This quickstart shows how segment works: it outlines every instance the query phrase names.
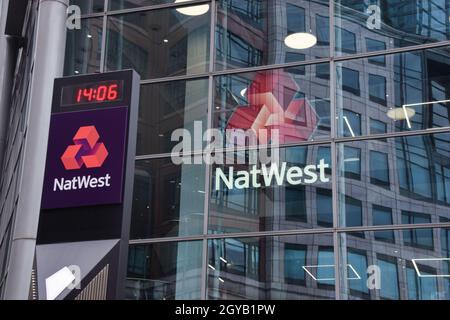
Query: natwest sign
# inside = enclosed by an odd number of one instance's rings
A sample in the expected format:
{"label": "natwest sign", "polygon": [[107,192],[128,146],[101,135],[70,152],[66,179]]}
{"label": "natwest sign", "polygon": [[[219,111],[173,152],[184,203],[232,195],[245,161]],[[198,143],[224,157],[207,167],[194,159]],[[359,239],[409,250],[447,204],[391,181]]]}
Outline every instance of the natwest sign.
{"label": "natwest sign", "polygon": [[51,120],[45,177],[43,189],[42,208],[47,209],[85,206],[92,205],[121,203],[123,190],[123,167],[125,155],[125,145],[128,116],[127,108],[123,107],[116,108],[54,114]]}

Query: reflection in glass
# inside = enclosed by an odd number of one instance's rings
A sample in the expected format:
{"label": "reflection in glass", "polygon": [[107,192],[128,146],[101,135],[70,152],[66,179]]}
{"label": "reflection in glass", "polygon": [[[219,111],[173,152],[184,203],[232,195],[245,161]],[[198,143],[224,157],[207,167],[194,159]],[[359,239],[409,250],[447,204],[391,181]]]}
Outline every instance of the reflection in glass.
{"label": "reflection in glass", "polygon": [[[432,0],[428,1],[410,0],[393,0],[371,1],[347,0],[335,0],[336,54],[341,55],[358,52],[368,52],[436,42],[450,39],[450,23],[448,17],[448,7],[450,3],[448,0]],[[364,41],[370,39],[365,46]],[[355,50],[349,52],[349,47]]]}
{"label": "reflection in glass", "polygon": [[135,300],[190,300],[201,299],[201,285],[202,241],[194,241],[192,242],[164,243],[141,245],[130,245],[129,250],[128,267],[125,293],[126,299]]}
{"label": "reflection in glass", "polygon": [[[172,3],[176,2],[180,2],[181,3],[190,0],[109,0],[110,6],[109,4],[110,10],[115,10],[128,9],[140,7],[156,5]],[[190,1],[194,1],[196,0],[192,0]]]}
{"label": "reflection in glass", "polygon": [[352,129],[355,136],[371,134],[418,130],[433,128],[450,127],[450,91],[449,87],[450,79],[450,53],[447,47],[444,48],[359,59],[338,63],[336,70],[337,80],[337,117],[338,135],[343,136],[354,136],[350,133],[348,112],[360,114],[360,120],[363,128],[370,127],[370,132]]}
{"label": "reflection in glass", "polygon": [[203,234],[203,221],[205,186],[205,165],[174,165],[169,158],[150,160],[142,160],[136,162],[133,205],[130,235],[131,239],[140,239],[171,236],[185,236]]}
{"label": "reflection in glass", "polygon": [[[342,226],[437,223],[444,219],[450,218],[450,202],[448,196],[450,185],[450,177],[441,174],[449,169],[450,149],[450,133],[442,133],[441,134],[423,135],[343,143],[338,145],[339,206]],[[387,240],[393,238],[380,231],[379,236]],[[349,152],[354,150],[361,150],[360,155],[356,154],[354,158]],[[415,238],[412,234],[410,244],[416,244]],[[356,214],[355,203],[359,203],[358,209]],[[361,161],[348,162],[353,158]],[[360,177],[355,174],[360,171]],[[428,247],[433,244],[423,244]]]}
{"label": "reflection in glass", "polygon": [[298,299],[334,299],[334,257],[332,247],[333,238],[329,233],[319,235],[306,235],[258,238],[217,239],[208,241],[208,299],[220,300],[241,299],[263,300]]}
{"label": "reflection in glass", "polygon": [[[304,179],[300,185],[293,185],[287,181],[286,176],[282,177],[281,186],[274,177],[267,186],[263,174],[249,177],[252,182],[254,176],[259,186],[250,182],[249,187],[243,188],[236,187],[236,181],[240,175],[239,171],[251,172],[255,168],[249,162],[251,152],[226,153],[226,164],[230,161],[246,160],[245,163],[237,164],[214,165],[212,169],[211,186],[211,198],[209,212],[209,227],[210,233],[225,232],[243,232],[277,230],[288,230],[308,228],[315,228],[321,226],[331,226],[332,216],[331,204],[318,203],[318,197],[323,197],[327,190],[331,190],[331,164],[326,162],[330,157],[329,153],[323,158],[318,159],[318,146],[312,147],[292,147],[280,149],[278,167],[280,171],[285,164],[285,173],[296,166],[302,170],[307,165],[315,166],[320,164],[320,160],[329,165],[329,170],[323,168],[324,181],[318,178],[313,184],[306,183]],[[233,186],[229,188],[219,174],[224,174],[226,178],[233,177]],[[256,167],[260,171],[262,165],[258,162]],[[324,152],[330,152],[328,147]],[[319,194],[316,190],[321,190]]]}
{"label": "reflection in glass", "polygon": [[[447,245],[449,229],[409,229],[402,231],[385,230],[404,240],[397,243],[388,243],[377,236],[378,231],[364,232],[364,239],[360,238],[359,233],[348,232],[340,235],[341,261],[347,261],[347,268],[342,263],[340,270],[342,281],[341,293],[344,299],[366,299],[377,300],[381,299],[404,300],[449,300],[450,275],[449,270],[450,254],[437,248]],[[422,243],[436,243],[436,246],[426,247],[411,246],[406,243],[408,236],[415,233],[421,234]],[[347,271],[350,264],[354,272]]]}
{"label": "reflection in glass", "polygon": [[70,5],[75,5],[79,7],[80,7],[81,11],[82,14],[99,13],[104,11],[104,0],[70,0]]}
{"label": "reflection in glass", "polygon": [[[270,64],[308,60],[329,56],[329,35],[328,26],[329,12],[328,1],[323,0],[313,1],[297,0],[283,1],[267,0],[218,0],[218,20],[216,30],[216,68],[219,70],[233,68],[251,67]],[[291,48],[285,44],[285,39],[295,34],[300,39],[312,38],[318,42],[314,46],[303,49],[294,49],[298,47],[304,48],[302,41],[296,42]]]}
{"label": "reflection in glass", "polygon": [[[137,152],[138,155],[165,153],[170,153],[175,145],[185,139],[191,144],[191,150],[199,151],[202,146],[202,135],[206,128],[208,85],[208,79],[199,79],[201,80],[177,81],[143,85],[141,87],[141,97],[140,101]],[[176,141],[172,141],[172,133],[178,129],[186,129],[189,133],[191,137],[186,136],[182,139]],[[203,128],[199,136],[194,133],[195,122]]]}
{"label": "reflection in glass", "polygon": [[[249,146],[251,142],[255,142],[259,145],[274,144],[276,137],[274,131],[278,132],[278,142],[282,144],[321,139],[329,137],[330,129],[329,80],[317,78],[314,66],[306,66],[306,76],[302,75],[297,68],[280,69],[232,75],[220,76],[216,78],[215,103],[213,118],[214,127],[220,129],[223,134],[229,133],[237,139],[225,141],[223,147]],[[244,141],[251,130],[256,135],[257,141]],[[329,64],[323,66],[329,70]]]}
{"label": "reflection in glass", "polygon": [[100,70],[101,49],[103,20],[102,18],[93,18],[89,19],[81,19],[81,29],[68,30],[66,44],[64,70],[64,75],[75,75],[99,72]]}
{"label": "reflection in glass", "polygon": [[203,73],[208,70],[210,29],[210,15],[191,16],[183,14],[174,9],[162,9],[119,15],[115,15],[108,18],[107,35],[107,45],[106,66],[108,70],[117,70],[131,68],[135,69],[143,79],[180,75]]}

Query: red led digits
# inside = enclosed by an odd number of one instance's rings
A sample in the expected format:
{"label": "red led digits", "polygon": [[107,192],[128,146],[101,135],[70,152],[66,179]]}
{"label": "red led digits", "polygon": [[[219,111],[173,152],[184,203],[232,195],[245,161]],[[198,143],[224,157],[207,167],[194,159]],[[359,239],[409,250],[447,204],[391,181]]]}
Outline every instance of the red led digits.
{"label": "red led digits", "polygon": [[69,105],[82,104],[92,103],[99,102],[111,102],[116,101],[122,99],[122,93],[121,91],[122,85],[121,81],[112,80],[114,81],[105,81],[103,82],[86,84],[82,86],[64,87],[65,92],[72,92],[67,95],[63,95],[63,104]]}
{"label": "red led digits", "polygon": [[109,86],[108,95],[108,100],[112,101],[116,100],[119,94],[118,91],[118,86],[117,84],[113,84]]}

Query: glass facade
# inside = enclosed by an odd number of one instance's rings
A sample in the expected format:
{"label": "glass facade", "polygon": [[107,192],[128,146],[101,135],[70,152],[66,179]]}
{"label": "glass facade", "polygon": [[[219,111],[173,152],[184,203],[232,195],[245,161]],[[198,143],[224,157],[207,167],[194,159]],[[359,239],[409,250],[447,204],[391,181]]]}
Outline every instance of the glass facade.
{"label": "glass facade", "polygon": [[[134,68],[142,77],[138,127],[137,150],[126,295],[127,299],[365,299],[450,300],[450,76],[450,0],[419,1],[415,0],[266,0],[104,0],[98,1],[71,1],[82,8],[82,29],[68,31],[65,75],[101,72]],[[289,42],[296,37],[303,37],[300,42]]]}

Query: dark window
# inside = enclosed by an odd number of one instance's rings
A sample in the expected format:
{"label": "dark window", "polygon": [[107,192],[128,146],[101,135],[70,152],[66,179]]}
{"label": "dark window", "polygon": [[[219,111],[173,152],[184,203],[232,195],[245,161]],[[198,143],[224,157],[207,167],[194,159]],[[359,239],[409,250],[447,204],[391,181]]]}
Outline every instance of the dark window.
{"label": "dark window", "polygon": [[384,122],[370,118],[370,134],[382,134],[387,133],[387,124]]}
{"label": "dark window", "polygon": [[[367,52],[381,51],[386,50],[386,46],[385,42],[372,39],[368,38],[366,38],[366,42]],[[369,63],[375,64],[378,65],[382,65],[384,66],[386,62],[385,58],[386,57],[382,55],[380,56],[372,57],[368,58]]]}
{"label": "dark window", "polygon": [[326,99],[322,99],[317,97],[315,98],[315,102],[313,105],[315,109],[317,115],[319,119],[318,128],[322,130],[329,131],[327,132],[331,131],[330,112],[330,101]]}
{"label": "dark window", "polygon": [[225,239],[224,244],[223,257],[227,262],[224,267],[224,271],[236,274],[243,275],[250,278],[257,279],[259,278],[259,243],[253,240],[245,241],[246,240],[241,241],[237,239]]}
{"label": "dark window", "polygon": [[424,266],[418,265],[420,272],[424,277],[418,277],[415,269],[412,263],[408,263],[406,270],[406,276],[408,295],[408,300],[436,300],[436,294],[438,291],[437,283],[435,275],[436,275],[436,270],[428,266]]}
{"label": "dark window", "polygon": [[347,267],[347,277],[350,291],[352,295],[368,298],[369,290],[367,286],[367,257],[365,252],[361,250],[350,250],[349,248],[347,255],[348,266]]}
{"label": "dark window", "polygon": [[306,222],[307,221],[306,206],[306,197],[305,186],[300,185],[298,186],[287,186],[285,189],[285,208],[286,220],[290,220]]}
{"label": "dark window", "polygon": [[399,300],[399,284],[397,264],[397,258],[378,254],[376,264],[380,267],[381,271],[380,298],[385,299]]}
{"label": "dark window", "polygon": [[338,38],[340,38],[340,41],[336,41],[336,51],[346,53],[356,53],[356,38],[355,34],[347,30],[337,27],[335,29],[337,39]]}
{"label": "dark window", "polygon": [[218,59],[224,61],[236,64],[237,66],[246,67],[261,65],[263,55],[262,50],[256,48],[242,38],[219,25],[216,27],[216,47]]}
{"label": "dark window", "polygon": [[317,267],[316,275],[317,281],[319,288],[328,289],[330,290],[334,288],[334,266],[335,262],[334,261],[334,252],[333,247],[325,246],[319,246],[318,255],[318,266],[324,266],[322,267]]}
{"label": "dark window", "polygon": [[377,75],[369,74],[369,99],[372,101],[382,105],[386,105],[387,101],[386,100],[386,78],[382,76]]}
{"label": "dark window", "polygon": [[371,183],[380,186],[387,187],[390,185],[389,172],[388,155],[384,153],[370,150],[370,171]]}
{"label": "dark window", "polygon": [[220,1],[220,5],[227,8],[232,11],[239,16],[243,17],[246,22],[253,22],[259,24],[261,23],[263,14],[263,9],[262,0],[230,0],[226,1]]}
{"label": "dark window", "polygon": [[329,45],[330,38],[329,33],[329,17],[326,16],[316,15],[316,24],[317,44],[320,45]]}
{"label": "dark window", "polygon": [[[392,210],[389,208],[377,205],[372,205],[372,217],[374,226],[381,225],[392,225],[393,223],[392,214]],[[375,231],[374,234],[375,240],[392,243],[395,243],[394,231],[390,230],[384,231]]]}
{"label": "dark window", "polygon": [[287,20],[287,30],[288,34],[290,34],[300,32],[304,32],[305,30],[305,9],[288,3],[286,6]]}
{"label": "dark window", "polygon": [[361,179],[361,149],[352,147],[344,146],[344,167],[345,177],[354,179],[359,180]]}
{"label": "dark window", "polygon": [[432,189],[432,178],[430,165],[431,155],[432,154],[429,149],[433,142],[426,136],[413,136],[411,137],[396,138],[397,158],[397,169],[399,180],[400,188],[409,192],[414,193],[423,197],[431,198],[433,196]]}
{"label": "dark window", "polygon": [[361,118],[360,114],[349,110],[344,109],[343,112],[343,133],[345,137],[347,137],[358,136],[362,134],[361,129]]}
{"label": "dark window", "polygon": [[[362,221],[363,217],[362,210],[362,203],[361,201],[351,197],[347,196],[346,195],[345,202],[345,220],[346,218],[345,225],[347,227],[351,227],[362,226]],[[364,237],[364,233],[352,233],[352,235],[363,237]]]}
{"label": "dark window", "polygon": [[291,284],[304,285],[305,281],[305,271],[302,267],[307,265],[306,261],[307,251],[307,246],[298,244],[285,243],[284,258],[284,272],[285,282]]}
{"label": "dark window", "polygon": [[[317,162],[319,163],[321,159],[324,159],[325,163],[331,164],[331,148],[326,146],[320,146],[318,147],[317,158]],[[326,168],[325,171],[327,174],[331,174],[331,168]]]}
{"label": "dark window", "polygon": [[358,96],[360,95],[360,90],[359,73],[358,71],[344,67],[341,67],[342,87],[343,90],[349,92]]}
{"label": "dark window", "polygon": [[[287,63],[293,62],[304,61],[305,59],[305,54],[292,52],[286,52],[285,61]],[[305,66],[299,66],[295,67],[292,67],[288,69],[286,69],[286,72],[288,72],[292,74],[301,75],[305,75]]]}
{"label": "dark window", "polygon": [[316,191],[317,221],[317,225],[325,227],[332,227],[333,225],[332,197],[332,191],[328,189],[317,188]]}
{"label": "dark window", "polygon": [[[419,248],[430,249],[434,249],[433,238],[433,229],[410,229],[403,232],[403,238],[405,245]],[[431,223],[431,219],[430,215],[416,212],[402,211],[402,224],[414,224]]]}
{"label": "dark window", "polygon": [[330,68],[329,64],[317,64],[316,67],[316,77],[323,79],[329,80],[330,78]]}

